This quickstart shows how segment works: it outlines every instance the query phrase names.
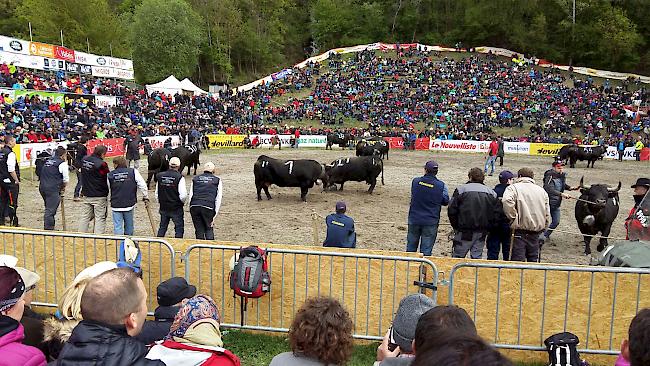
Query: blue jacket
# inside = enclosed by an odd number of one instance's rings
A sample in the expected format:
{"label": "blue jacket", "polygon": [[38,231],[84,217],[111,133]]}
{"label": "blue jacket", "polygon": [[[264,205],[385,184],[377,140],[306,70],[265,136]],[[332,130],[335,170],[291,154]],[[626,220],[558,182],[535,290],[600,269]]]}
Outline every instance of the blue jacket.
{"label": "blue jacket", "polygon": [[438,223],[440,218],[441,206],[446,206],[449,202],[449,196],[446,185],[432,174],[427,174],[423,176],[414,178],[412,182],[411,193],[411,200],[408,219],[408,224],[419,225],[433,225]]}
{"label": "blue jacket", "polygon": [[326,217],[327,234],[322,246],[327,247],[354,248],[356,247],[356,235],[354,225],[354,220],[350,217],[344,214],[332,213]]}

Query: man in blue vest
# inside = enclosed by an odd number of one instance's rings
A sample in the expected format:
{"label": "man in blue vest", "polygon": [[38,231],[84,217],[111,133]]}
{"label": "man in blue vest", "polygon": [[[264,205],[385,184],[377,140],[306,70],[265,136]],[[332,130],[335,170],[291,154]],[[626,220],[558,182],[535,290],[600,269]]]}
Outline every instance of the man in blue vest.
{"label": "man in blue vest", "polygon": [[427,256],[432,255],[432,249],[436,241],[438,225],[440,218],[441,206],[446,206],[449,202],[449,196],[446,184],[437,178],[438,164],[434,161],[428,161],[424,166],[425,176],[413,178],[411,192],[411,199],[408,218],[407,252],[416,252],[420,247],[420,252]]}
{"label": "man in blue vest", "polygon": [[140,173],[136,169],[128,167],[128,163],[124,156],[118,156],[113,159],[114,170],[108,173],[107,177],[111,195],[110,200],[115,234],[120,235],[125,234],[131,236],[134,232],[134,210],[137,200],[137,191],[140,190],[144,201],[148,201],[148,190],[147,185]]}
{"label": "man in blue vest", "polygon": [[164,172],[161,172],[156,175],[157,185],[155,194],[160,206],[159,212],[161,217],[160,224],[157,235],[159,237],[164,237],[166,233],[170,220],[174,222],[176,238],[182,238],[184,234],[184,213],[183,208],[187,195],[187,191],[184,177],[179,173],[180,161],[179,157],[172,157],[169,161],[169,165],[170,169]]}
{"label": "man in blue vest", "polygon": [[193,177],[189,193],[190,209],[190,213],[195,229],[195,235],[197,239],[206,240],[214,240],[214,220],[219,211],[222,197],[222,183],[220,178],[214,175],[215,165],[211,162],[204,163],[203,174]]}
{"label": "man in blue vest", "polygon": [[55,217],[63,195],[65,188],[69,181],[69,171],[67,162],[63,160],[67,152],[64,147],[60,146],[55,150],[54,156],[45,161],[40,174],[39,191],[44,201],[45,208],[44,213],[44,230],[54,230],[55,226]]}
{"label": "man in blue vest", "polygon": [[94,220],[94,234],[103,234],[105,229],[107,212],[107,199],[109,191],[108,183],[106,177],[110,170],[107,164],[103,159],[107,152],[107,147],[103,145],[98,145],[94,149],[92,154],[83,158],[81,172],[83,201],[81,211],[81,217],[79,227],[79,232],[88,232],[90,221]]}
{"label": "man in blue vest", "polygon": [[345,214],[347,208],[345,202],[339,201],[335,205],[336,213],[329,214],[326,218],[327,233],[326,238],[323,244],[324,247],[355,248],[356,246],[356,236],[354,224],[354,220]]}

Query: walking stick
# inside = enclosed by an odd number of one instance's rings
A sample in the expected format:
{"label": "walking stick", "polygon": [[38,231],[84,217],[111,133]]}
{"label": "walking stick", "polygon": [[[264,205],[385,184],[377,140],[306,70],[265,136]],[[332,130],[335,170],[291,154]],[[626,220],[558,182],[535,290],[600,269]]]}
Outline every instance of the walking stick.
{"label": "walking stick", "polygon": [[156,231],[154,223],[153,215],[151,211],[151,209],[149,205],[149,200],[144,200],[145,207],[147,212],[148,216],[152,231],[153,236],[156,236]]}
{"label": "walking stick", "polygon": [[63,230],[66,231],[67,231],[66,219],[65,208],[65,201],[64,196],[61,192],[60,196],[61,202],[60,200],[61,207],[61,211]]}

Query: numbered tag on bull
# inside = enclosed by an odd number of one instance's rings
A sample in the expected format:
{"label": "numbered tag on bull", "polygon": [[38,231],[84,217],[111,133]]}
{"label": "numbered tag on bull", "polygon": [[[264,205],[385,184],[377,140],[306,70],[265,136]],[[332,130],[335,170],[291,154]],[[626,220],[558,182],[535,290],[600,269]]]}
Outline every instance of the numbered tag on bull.
{"label": "numbered tag on bull", "polygon": [[294,161],[288,161],[283,165],[288,165],[289,169],[288,170],[288,174],[291,175],[292,173]]}
{"label": "numbered tag on bull", "polygon": [[385,140],[381,140],[383,141],[380,141],[380,144],[383,146],[387,146],[387,142]]}
{"label": "numbered tag on bull", "polygon": [[264,168],[268,166],[269,162],[267,161],[262,161],[261,163],[261,167]]}
{"label": "numbered tag on bull", "polygon": [[185,146],[191,153],[195,153],[198,149],[195,145],[187,145]]}
{"label": "numbered tag on bull", "polygon": [[341,159],[337,160],[337,162],[336,166],[341,167],[345,165],[345,164],[349,164],[350,160],[350,158],[345,158],[347,159]]}

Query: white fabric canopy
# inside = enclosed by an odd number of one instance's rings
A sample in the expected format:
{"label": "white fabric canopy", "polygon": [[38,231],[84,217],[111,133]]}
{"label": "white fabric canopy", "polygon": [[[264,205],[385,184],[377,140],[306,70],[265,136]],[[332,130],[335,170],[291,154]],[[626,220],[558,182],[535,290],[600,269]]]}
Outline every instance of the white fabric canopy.
{"label": "white fabric canopy", "polygon": [[177,94],[182,94],[183,89],[184,89],[180,82],[174,75],[170,75],[169,77],[164,80],[157,83],[156,84],[146,85],[147,92],[150,94],[156,92],[161,92],[165,94],[173,95],[179,93]]}
{"label": "white fabric canopy", "polygon": [[184,78],[180,83],[181,85],[183,90],[190,91],[194,93],[194,95],[198,95],[207,94],[207,92],[196,86],[192,81],[187,78]]}

